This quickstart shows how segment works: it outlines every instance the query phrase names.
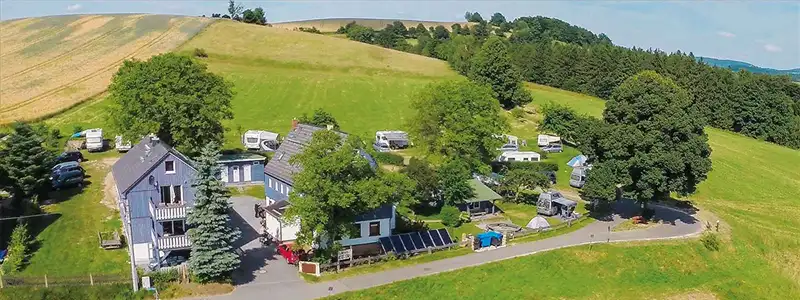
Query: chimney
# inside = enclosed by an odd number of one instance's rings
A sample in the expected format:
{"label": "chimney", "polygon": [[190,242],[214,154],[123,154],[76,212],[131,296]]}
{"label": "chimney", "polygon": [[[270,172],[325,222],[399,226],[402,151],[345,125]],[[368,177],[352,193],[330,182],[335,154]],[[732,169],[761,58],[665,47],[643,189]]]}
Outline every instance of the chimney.
{"label": "chimney", "polygon": [[292,125],[291,130],[293,130],[297,128],[298,124],[298,120],[295,118],[293,118],[292,121]]}

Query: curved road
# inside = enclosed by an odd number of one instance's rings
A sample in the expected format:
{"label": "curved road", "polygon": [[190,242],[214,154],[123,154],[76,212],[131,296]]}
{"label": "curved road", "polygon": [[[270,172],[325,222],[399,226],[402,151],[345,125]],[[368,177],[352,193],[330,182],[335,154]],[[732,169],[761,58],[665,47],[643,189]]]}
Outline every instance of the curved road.
{"label": "curved road", "polygon": [[616,208],[617,213],[606,220],[599,220],[573,232],[533,242],[512,245],[494,250],[471,254],[395,269],[312,284],[298,277],[266,282],[253,282],[237,286],[231,294],[209,297],[215,299],[306,299],[314,299],[344,292],[365,289],[395,282],[503,260],[562,248],[597,243],[622,242],[686,238],[700,234],[703,229],[702,222],[688,213],[674,209],[655,205],[650,206],[656,210],[656,218],[663,220],[664,224],[645,229],[617,232],[613,232],[609,230],[633,215],[630,204]]}

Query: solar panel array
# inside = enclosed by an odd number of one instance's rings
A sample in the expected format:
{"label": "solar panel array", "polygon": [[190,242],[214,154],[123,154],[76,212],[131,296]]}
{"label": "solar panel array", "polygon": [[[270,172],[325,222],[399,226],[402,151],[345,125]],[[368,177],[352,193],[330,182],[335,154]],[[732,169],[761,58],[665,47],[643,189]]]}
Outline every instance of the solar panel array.
{"label": "solar panel array", "polygon": [[432,230],[409,233],[380,238],[380,242],[385,252],[393,252],[396,254],[400,254],[408,252],[414,253],[415,252],[425,251],[429,248],[437,248],[449,246],[454,243],[446,229],[435,229],[437,230]]}

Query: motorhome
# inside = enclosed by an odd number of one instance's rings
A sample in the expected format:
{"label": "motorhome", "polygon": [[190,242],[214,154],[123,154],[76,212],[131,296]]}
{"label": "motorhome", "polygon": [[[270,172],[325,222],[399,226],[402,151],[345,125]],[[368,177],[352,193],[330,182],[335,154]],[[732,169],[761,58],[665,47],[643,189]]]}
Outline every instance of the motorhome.
{"label": "motorhome", "polygon": [[279,144],[279,134],[267,131],[257,130],[247,130],[242,136],[242,143],[246,149],[250,150],[273,151],[278,148]]}
{"label": "motorhome", "polygon": [[586,167],[575,167],[571,173],[569,182],[570,186],[578,188],[582,188],[584,185],[588,176],[588,171],[592,168],[588,166]]}
{"label": "motorhome", "polygon": [[375,150],[381,152],[385,152],[389,151],[393,149],[401,149],[409,147],[411,144],[408,137],[407,133],[403,131],[377,131],[376,133],[374,145]]}
{"label": "motorhome", "polygon": [[104,142],[103,138],[102,129],[98,128],[94,128],[96,129],[91,129],[84,131],[84,135],[86,140],[86,149],[91,152],[92,151],[102,151],[104,148]]}
{"label": "motorhome", "polygon": [[509,152],[504,152],[498,157],[497,161],[500,162],[516,162],[514,161],[521,162],[538,162],[542,159],[539,153],[531,151],[507,151]]}

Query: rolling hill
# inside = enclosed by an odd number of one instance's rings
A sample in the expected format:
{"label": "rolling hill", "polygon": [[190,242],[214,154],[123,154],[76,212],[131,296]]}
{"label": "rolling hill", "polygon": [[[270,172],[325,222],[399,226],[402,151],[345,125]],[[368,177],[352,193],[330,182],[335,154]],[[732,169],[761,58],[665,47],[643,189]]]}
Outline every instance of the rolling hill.
{"label": "rolling hill", "polygon": [[0,82],[0,99],[0,124],[18,120],[36,119],[61,111],[105,90],[118,67],[125,59],[145,59],[153,55],[172,50],[190,38],[211,22],[211,19],[160,15],[70,15],[5,21],[0,24],[0,66]]}
{"label": "rolling hill", "polygon": [[297,29],[300,27],[307,27],[305,28],[315,27],[322,32],[334,32],[341,27],[351,22],[357,22],[358,24],[376,29],[383,29],[386,25],[391,24],[395,21],[400,21],[407,27],[417,26],[420,22],[427,28],[442,25],[449,30],[453,24],[459,24],[463,26],[469,23],[464,22],[448,22],[426,21],[410,20],[354,18],[327,18],[325,19],[318,19],[298,21],[275,23],[271,24],[274,28],[291,29]]}
{"label": "rolling hill", "polygon": [[697,57],[698,61],[704,62],[709,65],[730,69],[734,71],[745,70],[753,73],[773,75],[787,75],[791,77],[793,81],[800,81],[800,68],[781,70],[759,67],[749,63],[735,60],[718,59],[706,57]]}
{"label": "rolling hill", "polygon": [[[709,127],[708,131],[714,169],[690,200],[720,217],[725,224],[721,251],[709,251],[697,240],[609,245],[567,249],[396,283],[378,288],[336,296],[342,298],[405,299],[451,298],[454,293],[465,299],[480,299],[502,295],[520,298],[669,298],[731,298],[800,299],[800,242],[797,231],[800,226],[800,170],[800,152]],[[286,132],[291,119],[321,106],[332,113],[345,131],[366,136],[379,129],[403,129],[411,113],[409,106],[415,92],[427,84],[458,76],[442,61],[327,36],[218,20],[177,50],[186,54],[196,48],[204,48],[210,56],[204,60],[212,71],[233,82],[236,95],[233,101],[234,119],[227,122],[226,147],[238,147],[238,130],[263,129]],[[535,97],[530,109],[536,111],[543,103],[560,103],[590,115],[599,116],[605,104],[600,99],[531,83],[528,88]],[[100,97],[45,121],[65,131],[77,125],[87,128],[105,126],[104,107],[108,104]],[[536,115],[529,123],[514,127],[514,133],[534,135]]]}

